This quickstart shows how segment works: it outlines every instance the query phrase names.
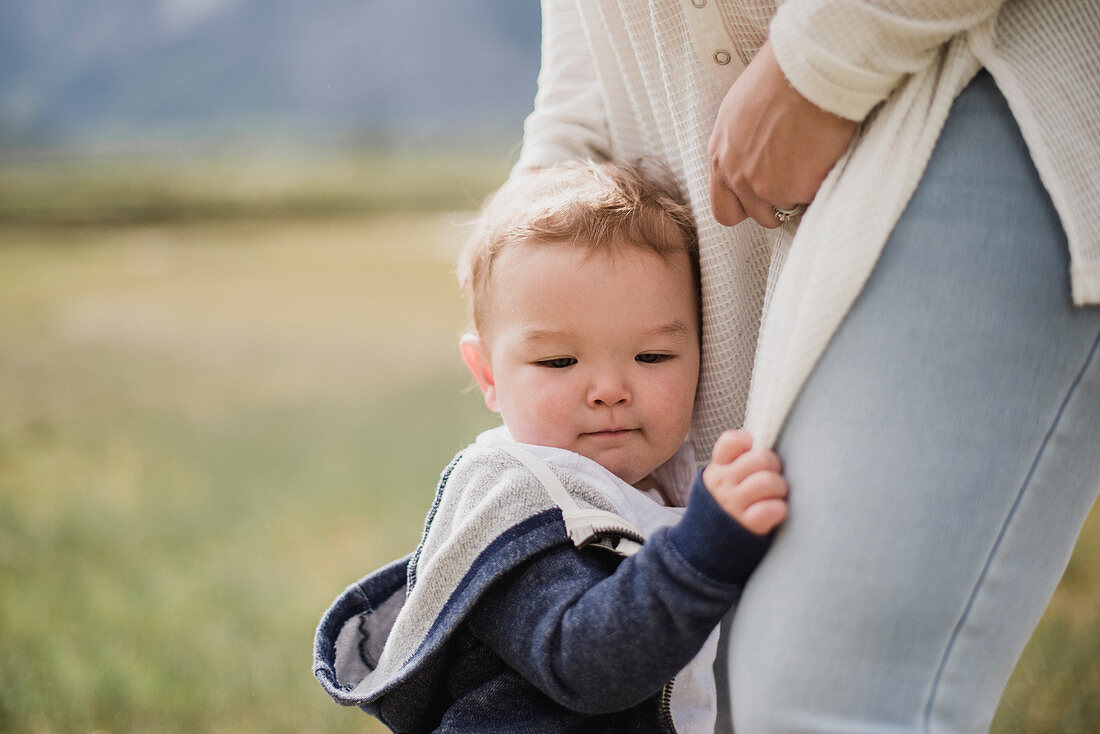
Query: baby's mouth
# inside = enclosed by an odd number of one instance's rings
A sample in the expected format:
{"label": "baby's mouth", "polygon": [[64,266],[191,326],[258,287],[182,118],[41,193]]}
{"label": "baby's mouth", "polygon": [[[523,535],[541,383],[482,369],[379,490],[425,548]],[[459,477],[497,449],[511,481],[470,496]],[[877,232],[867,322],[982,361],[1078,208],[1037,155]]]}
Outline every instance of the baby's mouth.
{"label": "baby's mouth", "polygon": [[627,435],[640,429],[624,429],[607,429],[598,431],[588,432],[581,435],[586,436],[600,438],[613,438]]}

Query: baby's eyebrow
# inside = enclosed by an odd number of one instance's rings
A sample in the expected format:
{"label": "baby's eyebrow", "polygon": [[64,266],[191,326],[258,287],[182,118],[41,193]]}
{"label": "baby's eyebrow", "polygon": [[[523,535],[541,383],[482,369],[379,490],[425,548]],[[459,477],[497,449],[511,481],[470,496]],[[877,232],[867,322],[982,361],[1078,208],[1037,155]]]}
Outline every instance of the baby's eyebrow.
{"label": "baby's eyebrow", "polygon": [[544,329],[533,329],[523,333],[522,341],[526,344],[537,344],[559,340],[567,335],[564,331]]}
{"label": "baby's eyebrow", "polygon": [[691,329],[683,322],[678,320],[667,324],[663,325],[654,329],[652,333],[657,336],[681,337],[690,335]]}
{"label": "baby's eyebrow", "polygon": [[[529,345],[535,345],[557,341],[569,337],[568,332],[562,330],[544,329],[532,329],[524,332],[522,339],[523,343]],[[692,332],[691,328],[681,320],[677,320],[646,331],[647,336],[660,337],[683,338],[690,336]]]}

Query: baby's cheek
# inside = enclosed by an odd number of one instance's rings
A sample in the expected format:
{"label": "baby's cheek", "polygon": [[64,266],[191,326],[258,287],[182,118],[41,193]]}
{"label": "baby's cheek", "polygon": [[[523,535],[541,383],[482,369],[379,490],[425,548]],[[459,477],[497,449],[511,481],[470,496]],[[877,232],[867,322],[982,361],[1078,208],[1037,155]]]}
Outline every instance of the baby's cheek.
{"label": "baby's cheek", "polygon": [[515,440],[525,443],[563,448],[570,448],[575,437],[571,429],[569,415],[562,401],[553,394],[545,391],[539,393],[530,392],[525,395],[526,400],[522,404],[513,406],[512,415],[505,415],[504,418]]}
{"label": "baby's cheek", "polygon": [[561,404],[550,401],[540,405],[532,418],[533,424],[531,430],[538,433],[542,437],[540,443],[546,445],[569,448],[575,433],[572,429],[567,413]]}
{"label": "baby's cheek", "polygon": [[667,386],[659,392],[659,397],[657,403],[657,412],[670,422],[684,423],[689,422],[693,408],[695,393],[694,384],[680,383]]}

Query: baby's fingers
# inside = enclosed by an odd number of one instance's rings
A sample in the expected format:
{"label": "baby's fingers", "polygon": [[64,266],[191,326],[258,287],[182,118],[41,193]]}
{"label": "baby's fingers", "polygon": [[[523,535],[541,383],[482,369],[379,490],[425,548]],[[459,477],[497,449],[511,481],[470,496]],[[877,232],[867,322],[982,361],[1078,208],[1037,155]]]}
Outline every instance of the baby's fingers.
{"label": "baby's fingers", "polygon": [[788,493],[786,479],[776,471],[760,471],[754,473],[740,483],[719,482],[711,492],[712,496],[727,514],[741,522],[744,514],[750,506],[757,502],[772,499],[784,499]]}
{"label": "baby's fingers", "polygon": [[778,474],[782,472],[782,465],[777,453],[768,449],[755,449],[742,454],[729,465],[727,475],[728,479],[735,483],[741,483],[753,475],[760,472],[768,472]]}
{"label": "baby's fingers", "polygon": [[760,471],[754,473],[735,486],[727,486],[715,493],[715,499],[726,512],[752,533],[763,535],[770,531],[786,517],[788,486],[786,480],[781,474],[773,471]]}
{"label": "baby's fingers", "polygon": [[774,471],[767,470],[755,472],[742,481],[729,493],[733,499],[733,503],[740,511],[744,512],[754,504],[765,500],[776,499],[784,500],[788,494],[788,486],[786,480],[782,475]]}
{"label": "baby's fingers", "polygon": [[751,448],[753,440],[750,434],[741,428],[736,430],[728,430],[722,433],[717,440],[712,450],[711,464],[725,465],[732,462]]}
{"label": "baby's fingers", "polygon": [[768,499],[752,504],[744,513],[741,520],[742,527],[757,535],[765,535],[770,532],[784,520],[787,514],[787,502],[781,499]]}
{"label": "baby's fingers", "polygon": [[773,451],[765,449],[757,449],[744,452],[731,462],[723,464],[712,462],[705,469],[703,475],[704,484],[713,492],[719,492],[739,484],[752,475],[758,472],[771,472],[779,474],[782,470],[782,465],[778,457]]}

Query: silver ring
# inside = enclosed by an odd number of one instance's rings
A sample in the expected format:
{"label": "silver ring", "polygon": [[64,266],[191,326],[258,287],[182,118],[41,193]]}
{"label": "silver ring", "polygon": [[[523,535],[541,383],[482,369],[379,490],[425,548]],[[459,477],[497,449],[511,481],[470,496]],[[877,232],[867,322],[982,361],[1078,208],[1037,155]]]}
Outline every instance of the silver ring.
{"label": "silver ring", "polygon": [[779,222],[784,224],[792,220],[803,212],[805,208],[804,204],[799,204],[790,209],[782,209],[777,207],[773,207],[774,216]]}

